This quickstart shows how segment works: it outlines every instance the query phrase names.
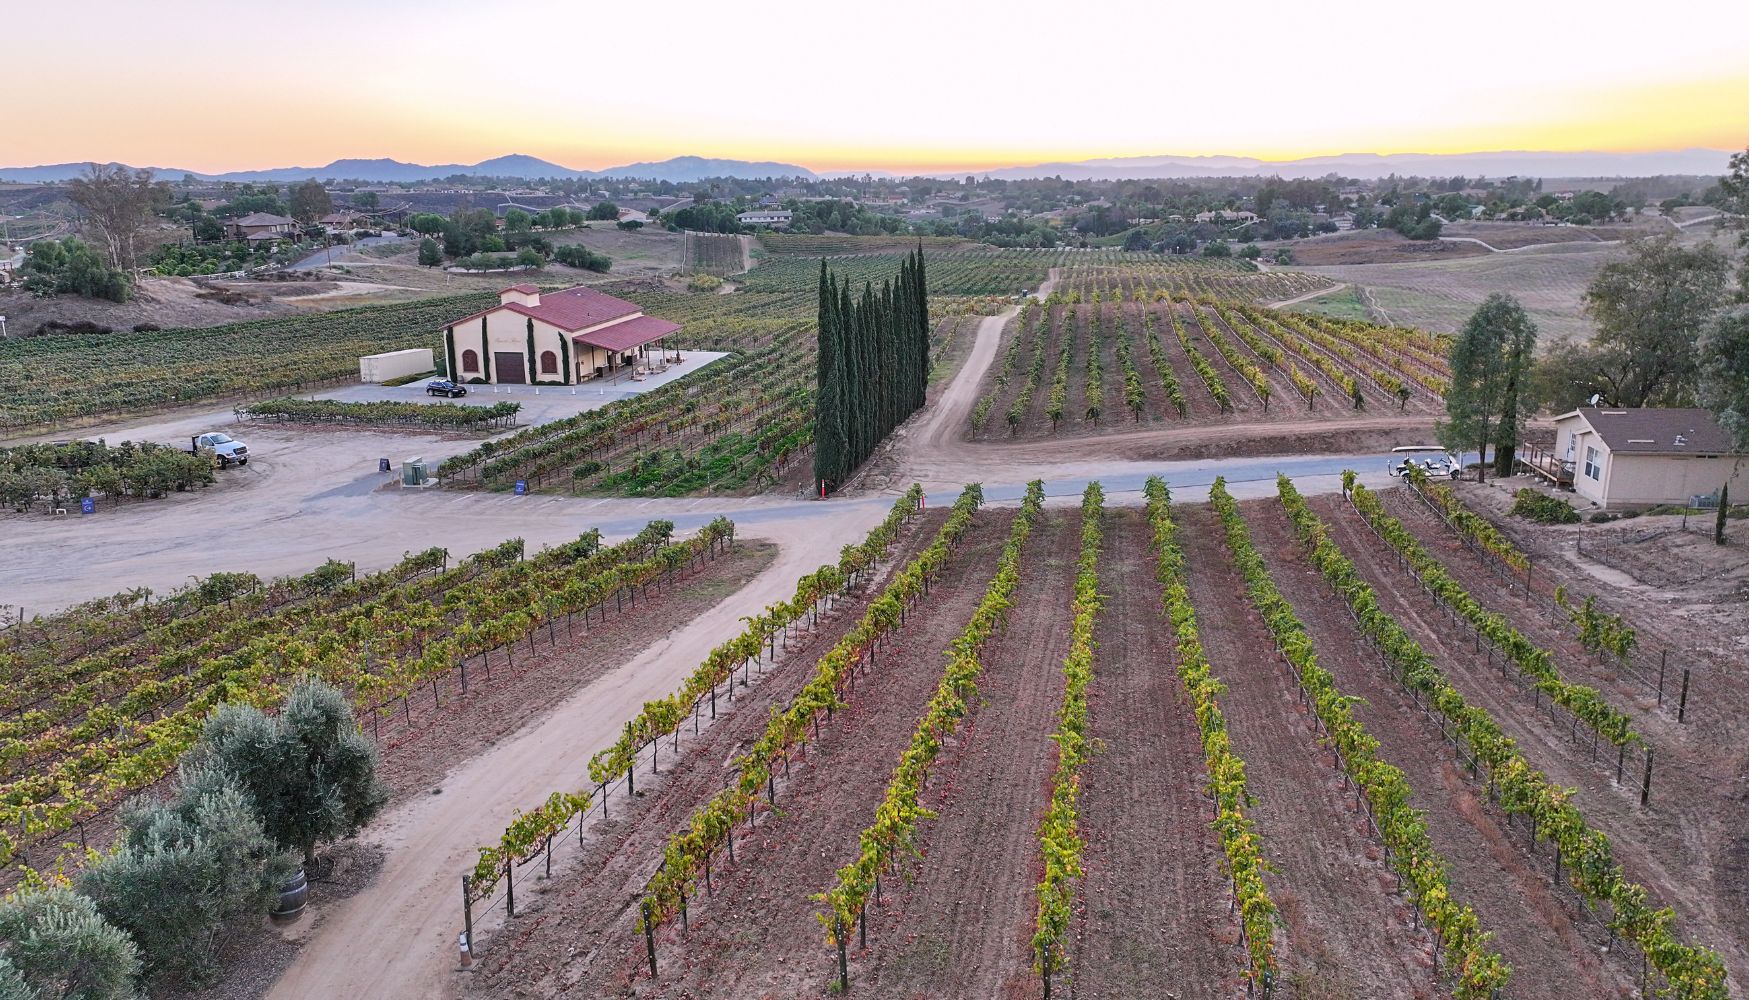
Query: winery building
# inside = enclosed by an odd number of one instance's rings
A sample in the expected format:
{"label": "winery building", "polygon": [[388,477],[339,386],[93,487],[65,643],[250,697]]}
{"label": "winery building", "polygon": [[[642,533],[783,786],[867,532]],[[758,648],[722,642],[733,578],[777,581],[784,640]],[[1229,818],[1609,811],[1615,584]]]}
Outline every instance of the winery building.
{"label": "winery building", "polygon": [[518,284],[500,292],[500,304],[456,321],[445,328],[443,340],[452,379],[463,383],[566,385],[628,373],[634,377],[651,366],[652,350],[659,359],[664,339],[680,330],[676,323],[645,315],[637,304],[582,286],[547,293],[530,284]]}

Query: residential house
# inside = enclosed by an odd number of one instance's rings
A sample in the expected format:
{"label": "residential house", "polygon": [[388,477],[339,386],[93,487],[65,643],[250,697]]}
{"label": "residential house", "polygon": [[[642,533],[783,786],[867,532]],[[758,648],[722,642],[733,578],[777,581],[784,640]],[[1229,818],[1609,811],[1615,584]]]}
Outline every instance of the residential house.
{"label": "residential house", "polygon": [[1727,483],[1734,495],[1749,499],[1749,452],[1734,447],[1728,434],[1707,410],[1696,408],[1649,408],[1615,409],[1584,407],[1556,417],[1556,442],[1552,454],[1529,449],[1519,456],[1524,465],[1559,485],[1569,485],[1580,496],[1605,509],[1637,509],[1662,504],[1686,503],[1696,496],[1715,495]]}
{"label": "residential house", "polygon": [[778,229],[788,228],[793,218],[793,213],[787,210],[767,209],[757,209],[737,214],[737,221],[742,225]]}
{"label": "residential house", "polygon": [[294,219],[268,213],[258,212],[227,221],[225,225],[227,237],[234,240],[268,241],[283,239],[295,239],[298,234],[298,225]]}

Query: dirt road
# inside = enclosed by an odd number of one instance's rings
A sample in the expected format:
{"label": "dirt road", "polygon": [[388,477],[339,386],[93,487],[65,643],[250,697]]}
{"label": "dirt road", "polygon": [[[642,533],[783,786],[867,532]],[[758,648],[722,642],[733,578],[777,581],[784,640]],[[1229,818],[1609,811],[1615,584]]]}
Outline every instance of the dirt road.
{"label": "dirt road", "polygon": [[[1067,454],[1062,443],[970,444],[960,437],[1010,313],[980,321],[966,362],[935,403],[894,436],[867,482],[855,494],[827,503],[780,497],[641,500],[401,491],[375,470],[369,455],[441,457],[472,445],[470,440],[357,432],[269,431],[280,456],[228,481],[221,493],[119,511],[110,518],[30,523],[24,543],[0,551],[0,600],[45,611],[132,584],[167,589],[214,570],[245,570],[264,575],[304,571],[331,556],[356,561],[361,572],[389,564],[409,549],[442,544],[458,555],[519,535],[535,546],[567,540],[594,526],[610,537],[628,536],[653,517],[672,518],[683,533],[722,513],[735,519],[740,536],[778,541],[781,554],[751,584],[564,701],[484,754],[458,763],[437,794],[408,802],[365,832],[387,852],[378,882],[325,913],[272,997],[432,997],[448,990],[460,909],[458,878],[479,844],[494,841],[515,811],[536,805],[555,789],[576,787],[586,757],[611,740],[645,701],[665,694],[749,613],[791,593],[797,577],[836,557],[839,548],[884,516],[895,491],[916,480],[944,503],[967,481],[982,481],[992,502],[1018,500],[1026,480],[1044,478],[1056,502],[1071,504],[1091,477],[1103,480],[1113,504],[1138,504],[1144,477],[1163,474],[1186,503],[1196,500],[1216,474],[1226,475],[1236,496],[1268,496],[1276,471],[1294,475],[1306,492],[1335,491],[1342,468],[1377,469],[1365,481],[1388,482],[1375,453],[1305,456],[1295,439],[1281,443],[1289,457],[1197,458],[1199,448],[1246,441],[1246,429],[1182,428],[1106,438]],[[1400,417],[1340,422],[1345,430],[1376,423],[1376,433],[1403,433]],[[210,419],[210,410],[158,419],[167,428]],[[1313,439],[1321,428],[1310,424],[1295,429]]]}
{"label": "dirt road", "polygon": [[1318,289],[1289,299],[1267,304],[1269,308],[1279,309],[1294,305],[1337,292],[1348,287],[1348,283],[1342,282],[1329,287]]}
{"label": "dirt road", "polygon": [[337,905],[269,996],[283,1000],[335,997],[432,997],[447,991],[448,961],[453,958],[459,907],[459,873],[472,863],[477,845],[496,841],[513,812],[538,804],[554,790],[578,787],[584,760],[611,741],[648,698],[671,689],[720,642],[741,628],[740,615],[793,594],[796,577],[836,558],[842,533],[863,533],[884,514],[878,505],[842,505],[833,530],[790,533],[776,561],[740,592],[678,629],[617,670],[576,693],[546,717],[447,776],[442,794],[419,798],[372,825],[366,836],[381,843],[389,855],[377,885]]}

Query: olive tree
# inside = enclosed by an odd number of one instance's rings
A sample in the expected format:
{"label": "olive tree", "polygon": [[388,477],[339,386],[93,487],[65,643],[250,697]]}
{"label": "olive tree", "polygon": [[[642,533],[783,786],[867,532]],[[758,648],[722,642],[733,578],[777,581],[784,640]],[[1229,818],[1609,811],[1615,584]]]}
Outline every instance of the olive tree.
{"label": "olive tree", "polygon": [[141,969],[136,947],[126,933],[107,922],[92,901],[62,886],[27,887],[0,901],[0,953],[12,969],[12,975],[0,977],[0,988],[12,990],[20,980],[29,990],[21,995],[35,999],[62,998],[69,1000],[131,1000],[137,996],[135,978]]}
{"label": "olive tree", "polygon": [[37,993],[29,985],[15,966],[0,953],[0,1000],[39,1000]]}
{"label": "olive tree", "polygon": [[389,796],[376,774],[378,760],[375,746],[359,730],[346,697],[337,689],[316,679],[297,684],[275,717],[249,706],[225,705],[209,719],[199,748],[205,760],[235,776],[250,798],[268,836],[283,847],[301,852],[306,868],[314,865],[316,845],[354,834],[379,812]]}
{"label": "olive tree", "polygon": [[294,859],[268,838],[248,796],[234,777],[209,765],[184,765],[170,800],[137,802],[123,814],[121,836],[115,849],[92,864],[76,880],[78,890],[93,900],[104,917],[133,936],[149,974],[192,983],[206,982],[217,968],[217,953],[227,930],[270,911],[279,887],[296,868]]}

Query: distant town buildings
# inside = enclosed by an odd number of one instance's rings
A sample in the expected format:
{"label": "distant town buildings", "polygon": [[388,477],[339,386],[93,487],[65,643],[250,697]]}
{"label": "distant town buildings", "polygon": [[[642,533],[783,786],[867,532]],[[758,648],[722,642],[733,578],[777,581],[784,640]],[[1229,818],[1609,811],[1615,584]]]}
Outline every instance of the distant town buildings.
{"label": "distant town buildings", "polygon": [[737,214],[737,220],[741,225],[779,229],[789,228],[794,214],[789,210],[770,209],[757,209]]}
{"label": "distant town buildings", "polygon": [[268,213],[257,212],[226,222],[226,233],[229,239],[262,242],[296,238],[298,227],[294,219]]}

